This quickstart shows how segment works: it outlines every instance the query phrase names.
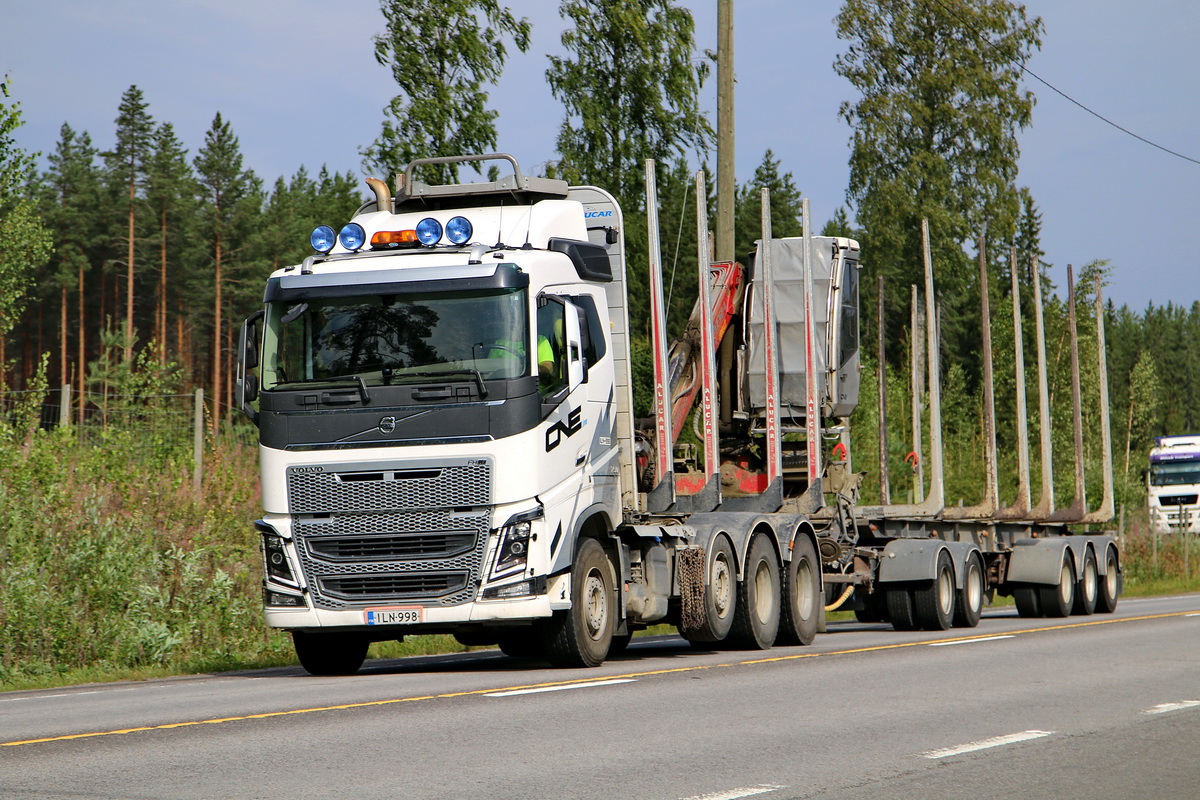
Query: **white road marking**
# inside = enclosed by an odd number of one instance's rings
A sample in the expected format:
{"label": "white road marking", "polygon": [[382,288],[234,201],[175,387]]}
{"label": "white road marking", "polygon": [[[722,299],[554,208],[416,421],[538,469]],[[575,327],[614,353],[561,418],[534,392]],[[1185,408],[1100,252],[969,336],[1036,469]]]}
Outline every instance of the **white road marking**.
{"label": "white road marking", "polygon": [[614,679],[610,680],[535,688],[491,693],[483,695],[487,697],[504,697],[556,691],[612,685],[633,682],[637,682],[633,679]]}
{"label": "white road marking", "polygon": [[1015,635],[998,635],[992,636],[964,639],[959,639],[930,643],[930,645],[935,647],[977,643],[1006,639],[1015,638]]}
{"label": "white road marking", "polygon": [[762,785],[760,786],[734,789],[720,792],[694,796],[684,799],[687,800],[738,800],[742,798],[755,796],[777,791],[786,787],[771,785]]}
{"label": "white road marking", "polygon": [[1181,702],[1160,704],[1146,710],[1145,713],[1150,714],[1158,714],[1181,710],[1198,706],[1200,706],[1200,700],[1186,700]]}
{"label": "white road marking", "polygon": [[920,754],[930,759],[937,759],[1001,746],[1041,738],[1052,735],[1053,731],[1030,730],[1025,732],[1006,735],[956,746],[928,751]]}
{"label": "white road marking", "polygon": [[0,699],[0,702],[12,702],[28,700],[32,700],[78,696],[78,695],[95,694],[101,693],[98,689],[92,691],[88,691],[61,693],[45,695],[36,695],[32,696]]}

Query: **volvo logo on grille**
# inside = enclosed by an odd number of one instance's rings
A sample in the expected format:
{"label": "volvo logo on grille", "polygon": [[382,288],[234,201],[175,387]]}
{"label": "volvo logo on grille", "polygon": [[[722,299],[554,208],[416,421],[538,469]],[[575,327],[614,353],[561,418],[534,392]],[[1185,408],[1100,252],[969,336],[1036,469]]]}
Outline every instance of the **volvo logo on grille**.
{"label": "volvo logo on grille", "polygon": [[385,435],[393,433],[396,427],[396,418],[392,416],[388,416],[381,419],[378,425],[378,429],[380,433]]}

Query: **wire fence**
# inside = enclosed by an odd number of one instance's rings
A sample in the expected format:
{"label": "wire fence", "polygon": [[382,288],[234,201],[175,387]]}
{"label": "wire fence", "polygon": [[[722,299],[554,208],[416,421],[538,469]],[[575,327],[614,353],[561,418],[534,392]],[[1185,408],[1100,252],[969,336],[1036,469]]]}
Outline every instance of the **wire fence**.
{"label": "wire fence", "polygon": [[27,390],[0,392],[0,424],[12,431],[55,430],[61,436],[70,436],[80,445],[108,446],[117,441],[135,458],[191,453],[196,466],[198,482],[205,448],[219,439],[226,443],[256,444],[257,428],[241,421],[221,423],[214,433],[212,426],[212,410],[201,388],[190,394],[159,394],[127,395],[89,391],[81,394],[67,385],[59,389],[41,392]]}

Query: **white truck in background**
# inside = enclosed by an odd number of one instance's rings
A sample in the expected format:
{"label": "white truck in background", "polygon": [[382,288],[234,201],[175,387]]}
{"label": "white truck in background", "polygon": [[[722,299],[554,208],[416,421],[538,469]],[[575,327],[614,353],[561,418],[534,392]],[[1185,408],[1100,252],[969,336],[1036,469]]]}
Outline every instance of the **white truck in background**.
{"label": "white truck in background", "polygon": [[1149,516],[1152,531],[1161,534],[1183,533],[1200,534],[1200,435],[1159,437],[1150,451],[1147,485]]}
{"label": "white truck in background", "polygon": [[[931,444],[928,492],[911,504],[864,506],[848,458],[848,419],[859,401],[858,243],[833,236],[774,239],[766,229],[748,266],[707,260],[707,222],[700,208],[699,300],[685,335],[669,342],[663,310],[653,165],[647,163],[655,413],[651,419],[634,419],[623,212],[604,189],[524,176],[512,156],[493,154],[413,161],[391,187],[369,178],[374,195],[340,231],[318,226],[311,239],[315,254],[268,277],[263,310],[244,322],[239,352],[238,403],[259,427],[263,504],[264,605],[267,624],[291,632],[301,664],[313,674],[349,674],[360,668],[370,642],[433,632],[566,666],[596,666],[649,624],[668,623],[704,647],[802,645],[814,640],[828,603],[904,630],[975,626],[992,593],[1012,594],[1027,617],[1114,610],[1120,589],[1119,550],[1111,534],[1069,535],[1068,524],[1091,525],[1111,517],[1111,477],[1100,510],[1088,512],[1080,490],[1070,509],[1030,503],[1028,474],[1013,506],[998,504],[993,448],[984,499],[977,507],[948,507],[943,499],[936,337],[928,336]],[[423,164],[507,160],[513,172],[496,181],[430,186],[413,178]],[[703,441],[699,447],[677,441],[694,406]],[[933,319],[932,274],[927,265],[927,319]]]}

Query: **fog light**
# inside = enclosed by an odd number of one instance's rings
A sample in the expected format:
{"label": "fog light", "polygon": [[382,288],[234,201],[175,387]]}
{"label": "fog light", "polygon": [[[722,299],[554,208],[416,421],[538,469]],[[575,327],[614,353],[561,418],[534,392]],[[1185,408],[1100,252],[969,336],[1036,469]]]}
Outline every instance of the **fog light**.
{"label": "fog light", "polygon": [[306,604],[302,596],[275,591],[268,588],[264,588],[263,597],[263,602],[264,606],[286,607],[306,607]]}

